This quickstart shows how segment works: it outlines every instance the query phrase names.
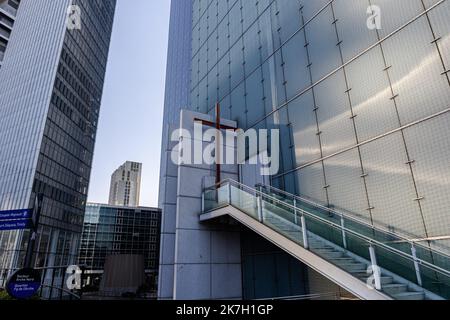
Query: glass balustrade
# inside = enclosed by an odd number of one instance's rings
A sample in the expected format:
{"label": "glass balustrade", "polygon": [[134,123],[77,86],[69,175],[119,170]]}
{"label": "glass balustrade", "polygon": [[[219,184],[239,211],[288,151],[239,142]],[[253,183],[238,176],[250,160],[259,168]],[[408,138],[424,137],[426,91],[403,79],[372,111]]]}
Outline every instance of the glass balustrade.
{"label": "glass balustrade", "polygon": [[[368,272],[370,276],[370,270],[366,270],[370,264],[359,263],[346,265],[335,263],[340,259],[331,259],[327,254],[333,253],[338,255],[339,251],[334,252],[330,245],[341,248],[342,252],[349,252],[369,262],[376,260],[377,266],[416,284],[421,287],[446,299],[450,299],[450,286],[449,257],[444,254],[406,240],[399,236],[371,226],[352,217],[292,195],[261,186],[256,190],[234,181],[229,180],[211,188],[205,189],[203,196],[203,213],[230,205],[236,208],[301,246],[325,258],[329,258],[330,262],[349,272]],[[373,250],[374,256],[371,256],[369,248]]]}
{"label": "glass balustrade", "polygon": [[407,238],[399,234],[396,234],[371,225],[369,223],[358,218],[356,214],[352,216],[350,213],[339,212],[333,208],[327,208],[323,205],[317,204],[308,199],[305,199],[285,192],[272,187],[264,186],[258,187],[263,193],[271,195],[275,198],[294,205],[299,208],[304,210],[313,215],[324,218],[327,220],[343,226],[347,229],[352,230],[360,234],[387,245],[408,255],[412,255],[414,250],[418,259],[437,266],[446,270],[450,270],[450,257],[444,253],[433,249],[426,245],[409,239],[414,237],[410,236]]}

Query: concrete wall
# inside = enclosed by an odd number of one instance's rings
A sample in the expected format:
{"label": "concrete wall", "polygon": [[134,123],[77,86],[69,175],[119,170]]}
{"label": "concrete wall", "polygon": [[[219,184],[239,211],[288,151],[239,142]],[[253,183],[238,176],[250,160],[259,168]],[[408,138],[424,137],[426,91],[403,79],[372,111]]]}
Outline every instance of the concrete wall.
{"label": "concrete wall", "polygon": [[[199,217],[201,210],[201,201],[203,186],[213,184],[215,175],[214,166],[182,164],[178,168],[177,202],[176,211],[176,225],[174,267],[174,299],[242,299],[242,291],[240,235],[239,229],[231,229],[226,224],[210,225],[200,224]],[[183,110],[181,116],[180,127],[193,134],[194,118],[210,121],[215,120],[210,116]],[[238,173],[237,166],[227,165],[222,168],[222,179],[230,178],[237,179]],[[194,145],[194,134],[180,138],[186,143]],[[222,123],[232,127],[237,127],[234,122],[222,120]],[[199,141],[204,145],[211,142]],[[204,127],[205,130],[211,127]]]}
{"label": "concrete wall", "polygon": [[176,202],[177,179],[178,169],[170,160],[170,154],[175,143],[170,143],[170,133],[179,127],[179,120],[180,110],[189,106],[190,84],[191,46],[192,12],[192,6],[191,1],[181,0],[171,0],[171,7],[168,56],[167,66],[163,130],[162,139],[159,198],[159,206],[162,210],[161,242],[158,293],[158,299],[173,299],[173,291],[174,260],[175,240]]}

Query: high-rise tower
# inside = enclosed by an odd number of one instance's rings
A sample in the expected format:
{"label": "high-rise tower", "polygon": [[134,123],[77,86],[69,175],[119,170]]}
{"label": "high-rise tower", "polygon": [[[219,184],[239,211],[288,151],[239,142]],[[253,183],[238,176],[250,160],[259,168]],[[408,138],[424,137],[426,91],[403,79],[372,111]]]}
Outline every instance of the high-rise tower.
{"label": "high-rise tower", "polygon": [[20,2],[20,0],[2,0],[0,3],[0,69],[2,63],[9,40],[14,23],[17,12]]}
{"label": "high-rise tower", "polygon": [[[9,25],[10,32],[0,71],[0,210],[18,209],[31,207],[37,194],[44,196],[34,260],[36,266],[61,266],[75,262],[80,235],[82,228],[101,101],[116,1],[68,0],[49,1],[45,0],[7,0],[0,9],[0,23]],[[0,268],[22,267],[28,236],[28,231],[0,231]]]}
{"label": "high-rise tower", "polygon": [[109,205],[120,206],[128,206],[135,207],[139,206],[140,192],[141,182],[142,164],[134,162],[127,161],[114,172],[111,177],[109,200]]}

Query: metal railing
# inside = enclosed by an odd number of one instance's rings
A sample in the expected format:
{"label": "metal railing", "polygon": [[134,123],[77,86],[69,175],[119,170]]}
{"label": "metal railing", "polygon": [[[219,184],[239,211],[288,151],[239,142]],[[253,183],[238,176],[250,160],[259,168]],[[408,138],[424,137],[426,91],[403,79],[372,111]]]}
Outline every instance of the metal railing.
{"label": "metal railing", "polygon": [[[302,245],[306,249],[310,249],[308,243],[308,232],[332,241],[345,249],[371,261],[372,266],[378,266],[375,248],[380,252],[384,253],[381,260],[390,262],[392,268],[396,269],[394,273],[398,274],[424,288],[439,295],[441,290],[437,290],[434,285],[445,285],[445,296],[450,299],[450,271],[418,257],[414,249],[409,253],[394,247],[389,243],[382,242],[368,235],[349,228],[343,223],[330,222],[330,218],[321,217],[271,195],[252,188],[233,180],[229,179],[204,190],[202,197],[202,212],[206,213],[228,205],[235,207],[242,211],[233,199],[233,188],[243,191],[254,198],[256,210],[249,215],[262,223],[266,223],[264,219],[263,206],[275,205],[284,210],[283,214],[292,215],[286,219],[293,217],[290,222],[300,226],[303,237]],[[380,271],[374,272],[376,289],[381,289]],[[407,260],[408,264],[414,267],[411,271],[398,268]],[[334,232],[342,235],[341,239],[331,236]],[[428,281],[423,281],[423,276],[426,276]],[[370,250],[363,252],[363,247]],[[370,226],[371,229],[377,230],[374,226]],[[311,225],[307,230],[307,224]],[[414,280],[410,273],[414,274]],[[212,201],[213,206],[209,207]],[[384,232],[384,230],[377,231]]]}
{"label": "metal railing", "polygon": [[389,230],[378,225],[374,225],[350,213],[346,213],[342,210],[336,210],[336,208],[330,208],[313,201],[310,199],[289,193],[285,191],[272,186],[262,185],[256,185],[259,187],[267,189],[270,194],[273,190],[274,192],[308,204],[326,212],[328,212],[351,221],[355,223],[360,224],[368,228],[384,234],[396,239],[385,243],[400,243],[402,242],[419,247],[420,247],[437,255],[440,255],[450,260],[450,256],[449,254],[435,248],[421,244],[420,242],[427,241],[416,237],[414,238],[406,238],[403,234],[395,233]]}

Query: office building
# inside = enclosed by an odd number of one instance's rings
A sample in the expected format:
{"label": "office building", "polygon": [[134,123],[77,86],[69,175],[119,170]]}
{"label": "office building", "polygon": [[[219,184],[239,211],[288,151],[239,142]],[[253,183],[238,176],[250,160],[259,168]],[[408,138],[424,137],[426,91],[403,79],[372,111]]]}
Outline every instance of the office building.
{"label": "office building", "polygon": [[[37,267],[70,265],[76,262],[85,209],[100,107],[114,16],[116,1],[66,0],[51,1],[43,0],[1,1],[2,25],[14,22],[3,57],[0,73],[0,210],[12,210],[32,207],[37,193],[44,196],[33,263]],[[25,251],[29,236],[29,231],[2,231],[0,235],[0,270],[23,267]],[[4,18],[5,8],[8,19]]]}
{"label": "office building", "polygon": [[161,210],[155,208],[115,206],[89,203],[86,208],[86,212],[81,240],[81,244],[79,252],[78,264],[86,267],[86,277],[90,278],[89,283],[99,285],[104,269],[106,260],[109,256],[118,255],[137,255],[143,257],[145,272],[149,278],[153,289],[156,289],[156,282],[158,271],[161,219]]}
{"label": "office building", "polygon": [[[190,2],[173,0],[172,7],[163,142],[160,200],[163,214],[159,295],[161,299],[269,298],[273,297],[333,293],[367,299],[415,299],[449,297],[450,219],[448,215],[450,174],[448,159],[450,155],[450,1],[398,0],[334,0],[194,0]],[[222,122],[233,128],[278,129],[280,134],[280,170],[274,175],[262,178],[251,165],[223,166],[222,179],[230,178],[250,188],[260,184],[278,189],[297,201],[310,201],[317,210],[308,212],[314,221],[292,222],[292,238],[302,233],[311,241],[310,246],[301,238],[290,239],[279,225],[287,223],[281,218],[272,219],[271,229],[265,229],[275,211],[266,200],[259,221],[247,221],[236,203],[221,211],[213,208],[199,219],[199,213],[205,210],[205,195],[202,190],[214,184],[215,166],[174,165],[168,156],[177,142],[168,141],[174,127],[193,131],[193,121],[215,122],[215,103],[220,101]],[[376,255],[381,268],[380,289],[369,292],[363,277]],[[313,213],[328,211],[322,219],[335,219],[330,226],[339,230],[326,233],[315,224],[323,223]],[[364,227],[375,230],[364,235],[372,238],[382,234],[375,249],[362,235]],[[231,225],[215,223],[218,216],[232,216]],[[183,96],[186,75],[189,68],[189,97]],[[239,196],[257,204],[254,191]],[[353,221],[345,225],[353,231],[346,232],[337,215]],[[328,256],[321,256],[313,247],[322,246]],[[179,36],[189,34],[192,42],[179,41]],[[226,203],[233,202],[236,190],[232,188],[230,198],[222,201]],[[219,190],[216,194],[210,201],[223,197]],[[299,225],[314,228],[305,233]],[[281,204],[291,210],[292,202]],[[237,187],[226,183],[223,188]],[[190,52],[190,61],[183,59]]]}
{"label": "office building", "polygon": [[1,66],[9,40],[14,23],[17,12],[18,7],[20,3],[20,0],[10,0],[6,1],[0,1],[0,70]]}
{"label": "office building", "polygon": [[109,200],[109,205],[120,206],[129,206],[134,207],[139,206],[140,191],[141,183],[142,165],[141,163],[131,162],[127,161],[114,172],[111,177]]}

